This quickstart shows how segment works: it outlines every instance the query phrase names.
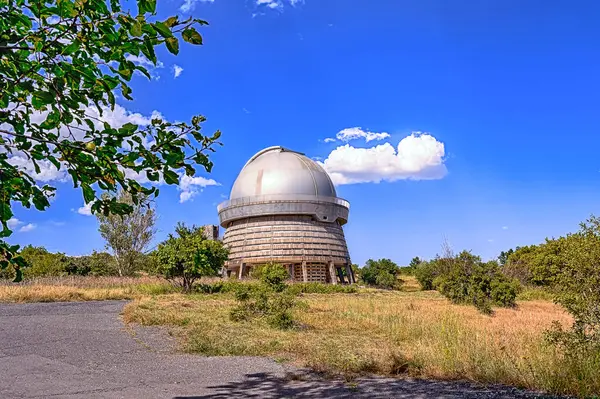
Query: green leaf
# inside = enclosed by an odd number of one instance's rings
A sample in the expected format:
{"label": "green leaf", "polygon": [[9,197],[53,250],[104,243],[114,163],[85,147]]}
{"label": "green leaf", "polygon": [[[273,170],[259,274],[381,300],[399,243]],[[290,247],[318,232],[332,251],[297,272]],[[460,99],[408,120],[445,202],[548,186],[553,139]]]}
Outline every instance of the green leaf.
{"label": "green leaf", "polygon": [[35,91],[31,94],[33,94],[34,99],[38,100],[40,104],[46,105],[51,103],[55,101],[55,97],[52,93],[45,91]]}
{"label": "green leaf", "polygon": [[131,123],[125,123],[119,130],[119,132],[123,134],[130,135],[134,133],[138,129],[138,125]]}
{"label": "green leaf", "polygon": [[174,37],[170,37],[165,40],[165,43],[167,48],[172,54],[177,55],[179,51],[179,44],[178,39]]}
{"label": "green leaf", "polygon": [[173,35],[169,27],[164,24],[165,23],[159,22],[157,22],[153,24],[153,25],[160,35],[166,38],[170,38],[174,36]]}
{"label": "green leaf", "polygon": [[182,36],[185,41],[192,44],[197,45],[202,45],[203,43],[202,36],[197,32],[195,28],[191,27],[188,27],[190,28],[186,28],[182,33]]}
{"label": "green leaf", "polygon": [[172,27],[178,24],[178,16],[173,16],[171,17],[170,17],[166,20],[165,20],[164,24],[168,27]]}
{"label": "green leaf", "polygon": [[13,215],[10,205],[5,203],[0,203],[0,221],[4,222],[9,220]]}
{"label": "green leaf", "polygon": [[135,37],[138,37],[142,36],[142,25],[137,21],[133,23],[130,30],[131,35]]}
{"label": "green leaf", "polygon": [[178,184],[179,182],[179,176],[174,172],[170,170],[168,170],[163,173],[163,174],[165,181],[168,184]]}
{"label": "green leaf", "polygon": [[95,191],[87,184],[83,184],[81,185],[83,192],[84,200],[86,204],[94,200],[95,198]]}

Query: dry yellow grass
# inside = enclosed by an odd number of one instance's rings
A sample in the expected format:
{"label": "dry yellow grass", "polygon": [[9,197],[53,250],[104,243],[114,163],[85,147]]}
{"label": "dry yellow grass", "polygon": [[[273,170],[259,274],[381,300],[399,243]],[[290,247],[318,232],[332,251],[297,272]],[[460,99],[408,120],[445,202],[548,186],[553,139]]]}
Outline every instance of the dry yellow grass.
{"label": "dry yellow grass", "polygon": [[494,317],[484,316],[471,307],[454,305],[434,292],[369,292],[354,294],[307,295],[302,299],[307,305],[297,311],[297,317],[304,327],[294,331],[280,331],[269,328],[261,322],[236,323],[229,321],[228,312],[235,302],[226,295],[181,296],[177,295],[140,299],[127,306],[124,313],[125,321],[148,325],[165,324],[174,326],[185,350],[211,355],[267,355],[328,372],[340,372],[346,375],[368,372],[391,374],[407,373],[416,376],[449,379],[466,379],[489,383],[500,383],[557,393],[582,395],[600,391],[600,371],[585,364],[568,364],[559,352],[544,343],[543,334],[554,319],[567,326],[571,323],[570,317],[556,305],[546,301],[520,302],[518,309],[497,309]]}
{"label": "dry yellow grass", "polygon": [[25,302],[51,302],[132,299],[147,295],[153,295],[174,292],[174,288],[168,283],[161,279],[150,277],[70,277],[37,278],[18,284],[14,284],[7,282],[0,284],[0,302],[10,302],[14,303]]}

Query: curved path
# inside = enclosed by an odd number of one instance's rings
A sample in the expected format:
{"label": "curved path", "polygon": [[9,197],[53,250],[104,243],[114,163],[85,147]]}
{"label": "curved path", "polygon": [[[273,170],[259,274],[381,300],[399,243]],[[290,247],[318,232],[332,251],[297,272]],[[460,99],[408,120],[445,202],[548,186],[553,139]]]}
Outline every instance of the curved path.
{"label": "curved path", "polygon": [[350,386],[338,381],[322,381],[305,374],[303,379],[290,378],[285,367],[265,358],[243,357],[205,357],[175,353],[173,343],[163,329],[147,328],[131,328],[124,326],[119,317],[125,302],[119,301],[98,302],[19,304],[0,304],[0,398],[193,398],[340,397],[451,398],[530,398],[541,396],[504,387],[485,388],[471,383],[386,379],[382,378],[362,379]]}

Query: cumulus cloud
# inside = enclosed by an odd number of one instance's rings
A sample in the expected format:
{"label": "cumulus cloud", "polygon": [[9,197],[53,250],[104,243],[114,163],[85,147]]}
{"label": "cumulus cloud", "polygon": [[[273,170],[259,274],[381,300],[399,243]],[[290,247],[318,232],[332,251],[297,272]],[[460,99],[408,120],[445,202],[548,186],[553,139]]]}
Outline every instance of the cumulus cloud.
{"label": "cumulus cloud", "polygon": [[279,10],[283,9],[283,8],[286,3],[292,6],[295,6],[304,3],[304,0],[256,0],[256,5],[266,7],[272,9],[279,9]]}
{"label": "cumulus cloud", "polygon": [[184,69],[183,68],[179,66],[174,64],[173,68],[174,78],[176,78],[180,76]]}
{"label": "cumulus cloud", "polygon": [[142,55],[141,56],[137,56],[130,54],[126,55],[126,59],[134,63],[135,64],[149,68],[162,68],[165,66],[164,65],[161,61],[157,61],[156,65],[150,60],[146,57]]}
{"label": "cumulus cloud", "polygon": [[374,141],[379,141],[390,137],[389,133],[383,132],[379,133],[366,131],[359,127],[355,127],[351,128],[347,128],[342,130],[336,134],[336,139],[345,142],[347,142],[358,139],[365,139],[366,142]]}
{"label": "cumulus cloud", "polygon": [[83,206],[79,208],[78,207],[77,213],[86,216],[92,216],[91,207],[93,203],[88,203]]}
{"label": "cumulus cloud", "polygon": [[180,204],[190,200],[203,190],[204,187],[211,186],[219,186],[219,183],[212,179],[207,179],[203,177],[199,176],[195,177],[191,177],[184,174],[180,177],[179,190],[181,191],[180,196]]}
{"label": "cumulus cloud", "polygon": [[[117,104],[112,110],[107,107],[103,107],[102,116],[98,111],[95,106],[88,106],[85,111],[94,121],[95,127],[102,130],[102,123],[106,122],[112,127],[117,128],[129,122],[142,126],[148,126],[153,118],[164,118],[159,111],[153,111],[150,116],[132,112]],[[36,171],[34,162],[22,152],[13,152],[10,156],[7,161],[11,164],[31,175],[36,181],[45,183],[53,181],[65,181],[69,178],[65,168],[58,170],[49,160],[40,160],[36,162],[40,172]],[[77,140],[82,140],[86,132],[76,129],[69,130],[63,127],[57,132],[62,138],[71,137]],[[30,116],[32,123],[42,123],[47,117],[48,111],[33,112]],[[6,125],[1,127],[8,128]]]}
{"label": "cumulus cloud", "polygon": [[181,12],[187,13],[194,10],[196,6],[196,3],[201,2],[213,3],[215,1],[213,0],[185,0],[180,9]]}
{"label": "cumulus cloud", "polygon": [[14,217],[12,217],[7,221],[7,225],[11,230],[17,227],[22,224],[24,223],[18,219]]}
{"label": "cumulus cloud", "polygon": [[33,230],[38,226],[34,225],[36,224],[30,223],[26,225],[21,227],[19,230],[19,232],[28,232]]}
{"label": "cumulus cloud", "polygon": [[387,143],[368,148],[357,148],[347,144],[338,147],[332,151],[324,161],[320,163],[330,175],[335,185],[388,181],[389,182],[406,179],[419,180],[440,179],[448,173],[444,162],[445,148],[443,144],[427,133],[415,132],[401,140],[396,148]]}
{"label": "cumulus cloud", "polygon": [[325,138],[323,141],[326,143],[336,142],[336,139],[334,138]]}

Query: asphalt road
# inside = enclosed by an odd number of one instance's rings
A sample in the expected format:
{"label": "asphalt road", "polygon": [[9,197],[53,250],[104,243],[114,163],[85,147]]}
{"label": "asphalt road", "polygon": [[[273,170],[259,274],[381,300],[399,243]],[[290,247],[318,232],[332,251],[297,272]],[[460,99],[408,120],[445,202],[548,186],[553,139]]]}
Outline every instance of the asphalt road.
{"label": "asphalt road", "polygon": [[176,353],[170,336],[161,328],[124,327],[119,315],[125,303],[118,301],[99,302],[20,304],[0,304],[0,399],[23,398],[209,398],[339,397],[450,398],[533,398],[539,395],[504,387],[483,387],[470,383],[374,378],[357,380],[352,386],[340,381],[326,381],[307,374],[300,374],[302,378],[290,378],[290,373],[298,375],[296,370],[289,369],[268,359],[249,357],[205,357]]}

